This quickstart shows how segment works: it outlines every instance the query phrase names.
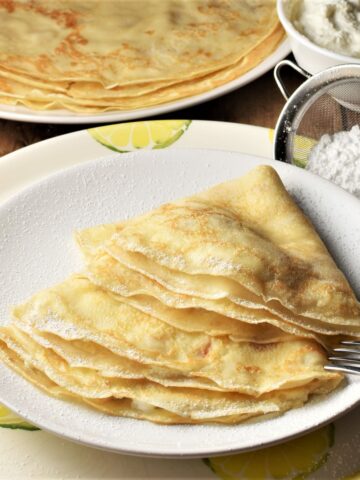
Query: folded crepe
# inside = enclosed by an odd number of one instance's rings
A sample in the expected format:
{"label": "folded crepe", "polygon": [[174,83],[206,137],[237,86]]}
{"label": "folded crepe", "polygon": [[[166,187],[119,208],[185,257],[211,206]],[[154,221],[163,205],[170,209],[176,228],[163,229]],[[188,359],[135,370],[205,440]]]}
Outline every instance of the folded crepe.
{"label": "folded crepe", "polygon": [[253,416],[278,413],[304,404],[312,394],[328,393],[338,386],[344,376],[323,370],[327,360],[326,348],[345,336],[360,337],[360,313],[359,304],[349,284],[336,265],[314,228],[289,195],[275,171],[271,167],[263,166],[254,169],[242,178],[219,185],[197,195],[164,205],[147,214],[128,221],[88,228],[76,233],[76,240],[84,256],[85,270],[52,287],[35,294],[29,300],[13,309],[13,320],[9,326],[0,328],[0,355],[3,361],[33,383],[50,394],[79,401],[104,412],[163,423],[237,423]]}
{"label": "folded crepe", "polygon": [[287,192],[276,172],[271,167],[261,166],[239,179],[216,186],[209,190],[177,202],[167,204],[147,214],[118,225],[96,227],[77,233],[77,240],[88,264],[88,275],[93,281],[114,292],[124,296],[146,294],[155,297],[168,305],[180,308],[195,306],[253,323],[267,321],[289,333],[331,335],[360,335],[360,309],[359,304],[348,282],[337,266],[312,225]]}
{"label": "folded crepe", "polygon": [[[187,418],[191,421],[213,422],[219,418],[225,423],[233,423],[235,417],[242,419],[261,414],[276,413],[301,405],[308,397],[310,393],[324,393],[336,386],[339,380],[337,375],[324,372],[329,381],[314,380],[305,387],[300,386],[292,389],[275,391],[257,398],[232,392],[219,392],[193,388],[172,388],[148,381],[118,378],[104,378],[94,369],[72,367],[52,350],[41,347],[37,344],[33,345],[31,340],[22,338],[23,334],[18,335],[11,329],[1,329],[0,338],[3,343],[1,355],[5,362],[29,378],[28,371],[34,369],[36,373],[39,372],[61,389],[56,390],[58,396],[67,392],[77,398],[84,398],[90,401],[124,399],[132,401],[128,415],[136,418],[139,405],[150,414],[153,408],[159,408],[183,418]],[[44,388],[44,380],[40,380],[38,375],[37,385]]]}
{"label": "folded crepe", "polygon": [[[289,337],[288,341],[259,344],[249,341],[235,342],[225,336],[212,337],[203,332],[185,332],[146,314],[114,298],[84,278],[74,277],[63,283],[35,295],[30,301],[14,309],[14,317],[16,326],[34,337],[33,328],[40,332],[50,333],[71,342],[77,341],[78,358],[86,354],[79,346],[84,342],[108,348],[107,356],[109,360],[114,357],[111,352],[119,356],[114,360],[120,368],[124,359],[132,360],[133,365],[126,363],[128,370],[139,373],[136,366],[136,362],[144,366],[151,366],[151,375],[156,375],[156,367],[160,367],[159,377],[167,370],[175,376],[184,376],[199,384],[205,379],[204,387],[211,389],[211,381],[215,389],[240,392],[257,396],[267,392],[306,384],[316,379],[333,379],[333,375],[323,371],[324,352],[316,342]],[[97,354],[95,348],[93,369],[101,370],[105,369],[96,366],[95,358]],[[72,364],[72,359],[67,356],[66,360]],[[26,335],[22,334],[19,338],[26,339]]]}

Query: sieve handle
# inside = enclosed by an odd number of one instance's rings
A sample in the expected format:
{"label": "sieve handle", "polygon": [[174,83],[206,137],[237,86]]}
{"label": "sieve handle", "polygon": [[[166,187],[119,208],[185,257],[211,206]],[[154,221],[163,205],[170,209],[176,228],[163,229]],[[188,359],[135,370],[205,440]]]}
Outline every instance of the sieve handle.
{"label": "sieve handle", "polygon": [[293,62],[288,60],[283,60],[278,63],[274,69],[274,77],[278,87],[285,100],[288,100],[291,95],[287,89],[282,79],[281,72],[284,66],[288,66],[299,73],[306,78],[310,78],[311,74],[306,71]]}

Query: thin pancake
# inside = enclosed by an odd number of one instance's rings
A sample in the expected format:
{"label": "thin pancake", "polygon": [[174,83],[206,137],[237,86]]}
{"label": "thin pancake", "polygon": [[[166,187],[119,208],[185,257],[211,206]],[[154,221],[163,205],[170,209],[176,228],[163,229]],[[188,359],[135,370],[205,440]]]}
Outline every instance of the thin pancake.
{"label": "thin pancake", "polygon": [[[308,342],[288,345],[284,349],[274,345],[262,348],[251,345],[240,349],[241,359],[229,354],[225,359],[228,363],[221,365],[222,375],[214,375],[215,368],[211,367],[215,379],[211,380],[208,369],[198,372],[184,373],[164,367],[143,364],[115,354],[108,349],[91,341],[81,340],[65,340],[56,335],[38,331],[29,325],[19,323],[15,326],[2,330],[5,334],[14,336],[20,343],[32,345],[32,350],[36,351],[38,344],[46,348],[50,348],[67,362],[70,367],[80,368],[84,367],[95,370],[103,377],[107,377],[131,379],[146,379],[168,387],[188,387],[219,391],[234,391],[258,396],[269,391],[286,389],[308,384],[316,379],[325,383],[330,378],[328,374],[324,375],[323,366],[326,359],[319,348]],[[272,373],[275,368],[279,371]],[[253,385],[249,388],[250,380]]]}
{"label": "thin pancake", "polygon": [[12,325],[11,330],[12,334],[21,331],[22,333],[26,332],[28,336],[25,341],[24,336],[20,337],[23,343],[29,342],[29,339],[46,348],[50,348],[67,362],[70,367],[81,368],[86,368],[96,370],[102,377],[132,379],[146,379],[167,387],[186,387],[212,390],[219,391],[228,391],[210,380],[204,378],[187,376],[176,370],[172,370],[168,368],[143,364],[115,354],[108,349],[94,342],[83,340],[66,340],[56,335],[45,332],[41,332],[26,324],[18,323],[16,326]]}
{"label": "thin pancake", "polygon": [[44,109],[65,107],[76,112],[106,111],[114,109],[118,110],[140,108],[180,99],[188,96],[192,96],[214,88],[230,81],[246,73],[269,54],[283,37],[283,30],[278,26],[261,44],[256,47],[238,62],[230,66],[191,80],[172,82],[167,86],[165,82],[122,86],[105,89],[95,82],[70,82],[65,91],[58,88],[52,91],[50,85],[41,88],[39,82],[25,80],[21,81],[18,75],[16,79],[5,68],[3,75],[0,68],[0,96],[3,103],[15,104],[20,103],[35,109]]}
{"label": "thin pancake", "polygon": [[[229,298],[242,303],[247,294],[280,314],[286,309],[295,315],[294,322],[301,315],[308,323],[305,328],[316,331],[322,328],[343,333],[360,333],[360,308],[353,292],[311,224],[291,198],[275,171],[271,167],[263,166],[255,169],[240,179],[219,185],[205,192],[181,201],[165,205],[147,214],[127,222],[119,232],[115,233],[106,245],[107,252],[118,260],[158,281],[166,282],[160,275],[165,275],[168,289],[175,281],[174,291],[213,298]],[[193,282],[198,290],[193,291]]]}
{"label": "thin pancake", "polygon": [[[210,290],[212,277],[206,278],[205,295],[201,288],[205,276],[192,276],[162,268],[145,258],[141,258],[137,255],[130,255],[126,252],[117,250],[117,259],[125,263],[120,263],[103,250],[114,233],[119,232],[124,224],[114,224],[88,228],[76,233],[76,240],[84,255],[87,266],[85,273],[92,282],[118,295],[125,301],[141,309],[140,302],[143,308],[151,309],[151,314],[169,323],[176,317],[179,321],[179,314],[173,313],[166,318],[161,316],[163,308],[160,303],[151,299],[152,296],[164,305],[177,309],[187,309],[196,308],[199,313],[201,309],[211,312],[216,312],[219,316],[216,321],[222,328],[226,326],[229,335],[250,340],[250,337],[243,337],[244,333],[253,331],[243,324],[248,323],[257,325],[267,323],[281,330],[287,334],[316,339],[320,344],[337,343],[339,334],[357,335],[357,331],[351,327],[337,326],[330,327],[322,322],[294,314],[281,306],[262,302],[261,298],[244,289],[225,279],[221,279],[221,288],[229,285],[228,298],[211,298],[212,295],[218,296],[215,289]],[[266,342],[266,338],[263,334],[264,330],[258,328],[253,330],[255,334],[252,341]],[[145,266],[153,266],[151,275]],[[231,319],[239,320],[241,325],[236,325]],[[311,331],[306,329],[311,322]],[[331,335],[334,337],[330,339],[324,335]],[[176,327],[181,328],[179,322]]]}
{"label": "thin pancake", "polygon": [[[202,298],[212,304],[219,304],[219,301],[229,301],[236,306],[234,311],[238,312],[238,306],[243,312],[243,319],[257,317],[260,312],[262,318],[269,319],[269,322],[289,332],[288,327],[289,322],[292,326],[300,327],[301,331],[307,331],[322,335],[359,335],[359,328],[356,322],[356,318],[351,321],[355,324],[346,325],[342,320],[330,323],[313,317],[297,314],[285,307],[277,299],[264,302],[263,298],[255,294],[233,280],[223,277],[218,277],[204,274],[194,275],[170,269],[162,266],[139,253],[128,252],[117,246],[115,248],[110,244],[104,246],[106,253],[114,258],[125,267],[151,279],[160,284],[169,291],[186,295],[192,298]],[[286,322],[278,325],[274,322],[279,318]],[[230,311],[235,308],[231,307]]]}
{"label": "thin pancake", "polygon": [[[178,293],[176,288],[166,289],[166,283],[157,281],[117,261],[104,250],[107,243],[115,233],[122,230],[124,223],[119,224],[109,224],[92,227],[76,232],[75,237],[77,243],[84,256],[87,266],[84,273],[92,282],[117,295],[121,301],[127,302],[139,309],[147,311],[156,317],[181,329],[188,331],[206,331],[210,335],[226,334],[235,336],[240,340],[264,343],[271,341],[283,341],[287,339],[289,334],[301,337],[316,338],[320,343],[324,343],[320,335],[316,335],[286,321],[270,312],[260,303],[256,304],[244,301],[245,306],[236,304],[225,298],[215,300],[194,296]],[[183,321],[188,317],[180,312],[184,309],[188,311],[195,311],[191,323]],[[251,328],[250,324],[261,325],[261,327]],[[273,325],[275,329],[267,328],[265,324]],[[213,312],[218,315],[212,315],[208,312]]]}
{"label": "thin pancake", "polygon": [[329,381],[320,385],[317,381],[303,388],[298,388],[279,393],[273,392],[256,400],[247,396],[234,393],[224,393],[193,389],[179,388],[168,388],[145,381],[117,379],[103,379],[92,370],[71,368],[58,356],[52,351],[38,346],[35,352],[22,343],[19,343],[2,329],[1,338],[24,362],[45,373],[48,378],[70,393],[80,397],[99,399],[108,398],[128,398],[167,410],[180,416],[196,420],[209,420],[228,416],[279,412],[300,405],[306,401],[310,393],[326,391],[336,385],[341,377],[335,374],[329,374]]}
{"label": "thin pancake", "polygon": [[326,356],[323,350],[316,342],[303,339],[262,345],[245,342],[234,342],[225,337],[211,337],[203,333],[190,333],[181,331],[114,299],[101,289],[95,286],[85,278],[73,277],[65,282],[35,295],[30,301],[14,310],[15,323],[22,329],[22,324],[26,324],[37,330],[55,334],[67,340],[81,340],[90,341],[107,348],[116,354],[142,364],[170,368],[183,376],[204,378],[218,385],[221,389],[241,392],[257,396],[265,392],[307,384],[315,379],[327,381],[328,375],[323,368],[326,361]]}
{"label": "thin pancake", "polygon": [[[168,81],[195,78],[235,63],[262,42],[279,23],[274,0],[265,0],[255,3],[242,0],[232,0],[214,3],[207,0],[164,0],[160,2],[156,0],[136,1],[122,0],[102,2],[92,0],[85,3],[80,0],[65,0],[49,5],[45,0],[37,0],[29,3],[13,0],[10,7],[8,2],[0,7],[0,23],[4,25],[0,37],[0,66],[17,73],[57,81],[97,80],[105,86],[126,85],[133,83]],[[29,30],[37,33],[29,36]]]}
{"label": "thin pancake", "polygon": [[[11,368],[30,382],[50,395],[62,399],[82,402],[102,412],[113,415],[148,420],[162,424],[174,424],[203,423],[202,421],[198,421],[182,417],[160,408],[154,407],[144,402],[138,402],[128,399],[117,399],[111,398],[98,400],[75,396],[65,389],[54,382],[41,371],[29,364],[24,362],[15,351],[8,348],[5,342],[0,340],[0,359]],[[229,417],[224,419],[214,419],[215,422],[226,423],[236,423],[250,417],[252,415],[241,415],[233,418]]]}
{"label": "thin pancake", "polygon": [[286,333],[283,329],[277,327],[281,322],[274,316],[265,311],[250,310],[236,305],[232,310],[226,301],[218,302],[214,305],[211,301],[170,292],[160,285],[136,272],[125,267],[108,255],[100,253],[94,256],[88,265],[85,274],[91,282],[102,287],[113,294],[113,298],[130,305],[181,330],[192,332],[206,332],[209,336],[230,335],[235,336],[243,341],[250,341],[256,343],[265,343],[288,340],[294,332],[303,337],[309,336],[305,330],[289,328],[290,333]]}

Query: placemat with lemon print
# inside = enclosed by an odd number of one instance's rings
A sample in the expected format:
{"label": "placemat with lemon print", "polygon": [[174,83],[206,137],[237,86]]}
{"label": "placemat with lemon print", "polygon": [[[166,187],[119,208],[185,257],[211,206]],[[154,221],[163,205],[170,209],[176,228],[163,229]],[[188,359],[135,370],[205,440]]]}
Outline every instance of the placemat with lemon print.
{"label": "placemat with lemon print", "polygon": [[[5,407],[0,405],[0,447],[2,451],[0,463],[0,479],[94,479],[181,479],[268,480],[272,479],[303,480],[301,479],[330,480],[360,479],[360,408],[332,424],[301,437],[279,445],[248,453],[197,460],[166,460],[129,457],[96,450],[70,443],[38,429],[15,415]],[[153,149],[168,148],[177,143],[183,147],[229,149],[262,156],[271,157],[272,131],[246,126],[247,138],[244,142],[244,126],[228,125],[228,129],[223,125],[220,137],[214,137],[209,130],[207,136],[203,126],[210,123],[185,120],[160,120],[120,124],[89,129],[86,135],[103,148],[121,153],[141,149]],[[309,139],[299,138],[299,142],[309,143]]]}

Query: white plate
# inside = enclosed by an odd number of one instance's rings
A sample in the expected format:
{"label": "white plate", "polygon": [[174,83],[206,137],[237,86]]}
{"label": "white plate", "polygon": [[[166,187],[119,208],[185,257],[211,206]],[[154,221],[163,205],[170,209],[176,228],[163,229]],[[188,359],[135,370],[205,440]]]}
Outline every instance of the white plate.
{"label": "white plate", "polygon": [[[360,204],[355,198],[330,183],[296,167],[232,152],[201,150],[170,149],[166,151],[141,151],[98,160],[74,167],[49,177],[18,194],[0,207],[0,280],[2,287],[0,302],[0,318],[2,324],[8,320],[8,306],[23,300],[36,291],[61,280],[82,266],[70,236],[74,229],[129,217],[148,210],[163,202],[196,192],[208,186],[243,174],[255,165],[267,163],[274,166],[293,195],[313,221],[340,266],[346,273],[357,293],[360,293],[360,259],[357,252],[360,241]],[[324,398],[313,401],[301,409],[293,410],[278,418],[234,426],[160,426],[148,422],[107,416],[86,408],[48,397],[2,365],[0,371],[0,400],[14,411],[31,422],[68,439],[96,447],[125,453],[154,456],[191,457],[230,453],[265,446],[316,428],[353,408],[360,400],[360,378],[351,378],[345,387]]]}
{"label": "white plate", "polygon": [[273,53],[257,66],[245,74],[236,79],[221,86],[204,93],[172,102],[142,109],[123,111],[114,111],[96,114],[79,114],[65,110],[59,110],[37,111],[21,106],[12,106],[0,104],[0,118],[21,121],[41,123],[66,124],[105,123],[111,123],[158,115],[177,110],[186,108],[216,98],[241,87],[253,81],[271,69],[281,60],[289,54],[291,49],[287,38]]}

